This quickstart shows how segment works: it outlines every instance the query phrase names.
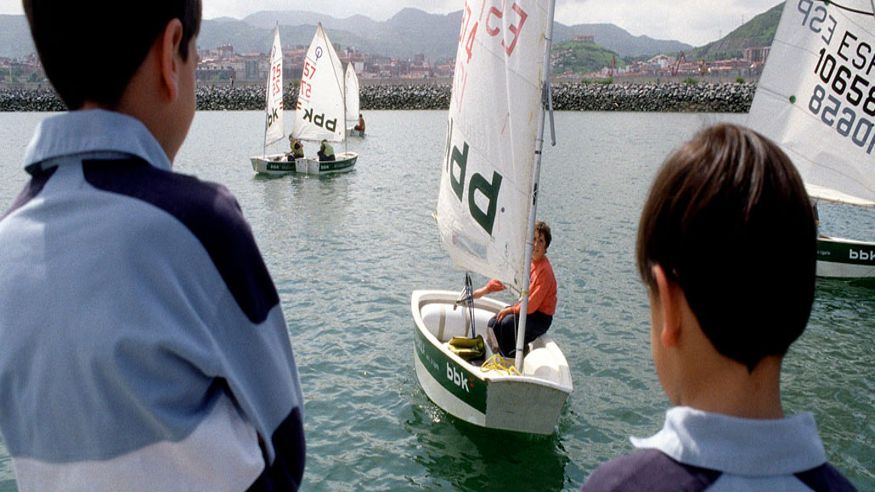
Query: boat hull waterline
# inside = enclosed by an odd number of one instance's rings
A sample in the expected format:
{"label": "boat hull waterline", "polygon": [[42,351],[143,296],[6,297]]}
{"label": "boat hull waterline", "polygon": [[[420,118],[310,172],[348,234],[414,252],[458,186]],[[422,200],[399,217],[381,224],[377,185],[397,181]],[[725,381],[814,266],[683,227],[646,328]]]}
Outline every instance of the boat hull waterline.
{"label": "boat hull waterline", "polygon": [[289,162],[285,154],[275,154],[263,156],[250,157],[253,169],[256,173],[270,175],[302,174],[319,175],[347,172],[353,170],[358,158],[358,154],[354,152],[343,152],[336,155],[335,161],[321,161],[311,158],[300,158]]}
{"label": "boat hull waterline", "polygon": [[819,237],[817,241],[817,273],[818,277],[837,278],[875,278],[875,243],[832,237]]}
{"label": "boat hull waterline", "polygon": [[[420,290],[412,292],[411,308],[415,323],[414,338],[414,356],[417,378],[426,395],[438,406],[455,417],[481,427],[544,435],[553,434],[565,402],[572,391],[571,375],[564,355],[549,335],[544,335],[530,344],[522,375],[507,375],[496,371],[482,372],[479,362],[472,365],[449,350],[446,341],[453,336],[465,336],[464,308],[453,308],[458,293],[436,290]],[[481,298],[475,303],[477,333],[485,336],[486,320],[507,305],[489,298]]]}

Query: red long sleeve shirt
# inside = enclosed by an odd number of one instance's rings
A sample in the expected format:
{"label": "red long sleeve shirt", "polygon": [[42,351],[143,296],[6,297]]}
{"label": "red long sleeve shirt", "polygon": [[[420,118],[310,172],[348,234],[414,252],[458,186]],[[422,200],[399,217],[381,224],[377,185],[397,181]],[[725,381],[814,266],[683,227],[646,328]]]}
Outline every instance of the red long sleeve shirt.
{"label": "red long sleeve shirt", "polygon": [[[557,302],[557,291],[558,287],[551,264],[545,255],[541,260],[532,262],[530,273],[529,302],[527,312],[529,314],[538,311],[551,316],[555,314]],[[505,286],[499,281],[493,279],[488,282],[487,287],[490,292],[494,292],[504,290]],[[520,309],[520,303],[512,305],[512,312],[519,315]]]}

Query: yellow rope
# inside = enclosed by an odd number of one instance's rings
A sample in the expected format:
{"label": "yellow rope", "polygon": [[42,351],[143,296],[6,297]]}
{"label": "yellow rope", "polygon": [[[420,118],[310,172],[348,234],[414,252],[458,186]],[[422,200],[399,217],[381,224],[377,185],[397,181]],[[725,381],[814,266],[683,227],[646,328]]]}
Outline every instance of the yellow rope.
{"label": "yellow rope", "polygon": [[490,371],[496,371],[508,375],[521,375],[512,363],[506,363],[504,358],[499,354],[494,354],[481,365],[481,371],[485,372]]}

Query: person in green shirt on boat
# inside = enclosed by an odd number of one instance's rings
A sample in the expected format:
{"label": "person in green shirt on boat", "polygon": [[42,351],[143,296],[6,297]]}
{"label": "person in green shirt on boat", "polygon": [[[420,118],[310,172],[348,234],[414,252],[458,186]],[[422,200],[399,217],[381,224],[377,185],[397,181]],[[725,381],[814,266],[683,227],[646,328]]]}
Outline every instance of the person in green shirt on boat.
{"label": "person in green shirt on boat", "polygon": [[335,153],[333,148],[324,138],[321,142],[320,148],[317,153],[320,161],[335,161]]}
{"label": "person in green shirt on boat", "polygon": [[287,160],[291,162],[299,158],[304,158],[304,153],[303,146],[300,140],[295,138],[291,135],[289,135],[290,151],[287,155]]}

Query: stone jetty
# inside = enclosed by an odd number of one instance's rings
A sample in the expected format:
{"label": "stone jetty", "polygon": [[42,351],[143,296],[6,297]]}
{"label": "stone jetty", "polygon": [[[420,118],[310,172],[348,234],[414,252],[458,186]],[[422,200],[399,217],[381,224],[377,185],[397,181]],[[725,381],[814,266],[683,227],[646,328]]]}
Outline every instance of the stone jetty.
{"label": "stone jetty", "polygon": [[[748,112],[756,87],[756,83],[677,83],[643,84],[558,83],[553,86],[553,104],[555,110],[580,111],[708,112],[744,113]],[[362,110],[446,110],[449,106],[451,89],[449,84],[422,84],[385,84],[363,85],[360,93]],[[259,86],[198,86],[197,91],[197,110],[214,111],[261,110],[264,106],[264,88]],[[65,107],[50,88],[35,89],[0,89],[0,111],[62,111]],[[296,87],[289,86],[285,98],[286,108],[293,108],[297,95]]]}

